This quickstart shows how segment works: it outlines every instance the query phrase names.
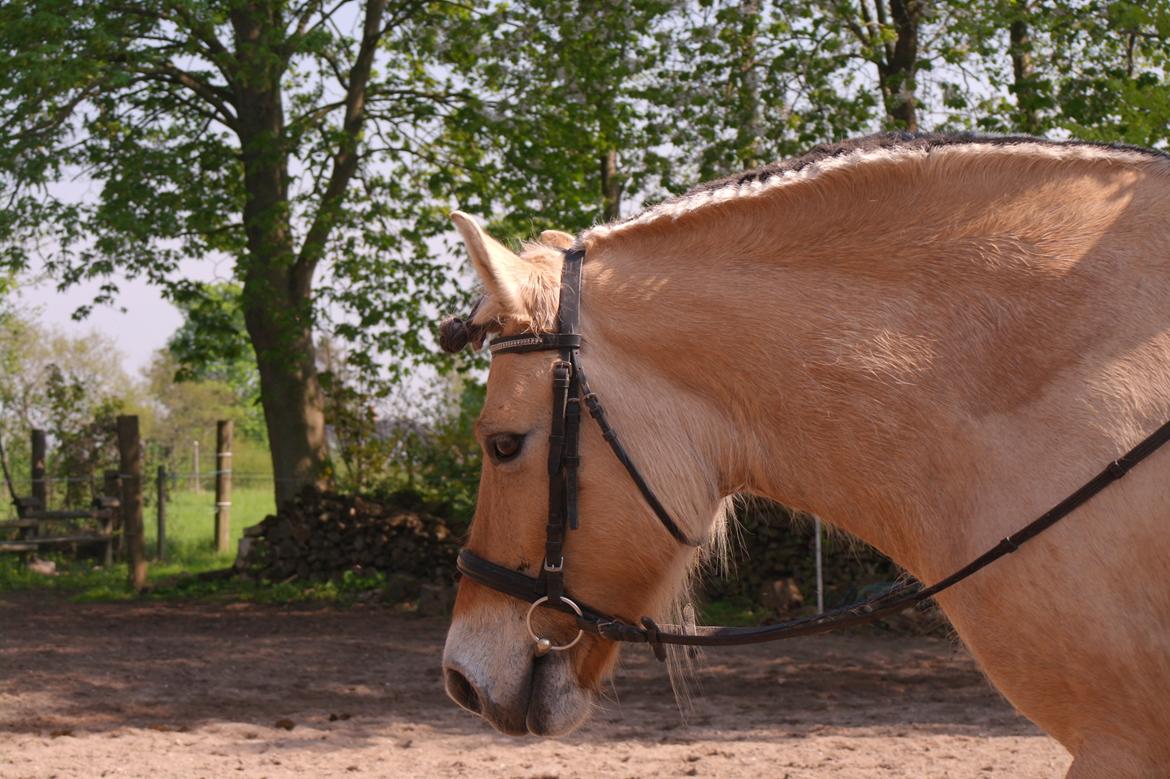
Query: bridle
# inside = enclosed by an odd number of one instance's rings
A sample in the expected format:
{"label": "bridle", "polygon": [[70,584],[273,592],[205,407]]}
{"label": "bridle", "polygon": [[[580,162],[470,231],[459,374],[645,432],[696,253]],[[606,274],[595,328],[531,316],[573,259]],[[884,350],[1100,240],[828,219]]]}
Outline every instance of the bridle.
{"label": "bridle", "polygon": [[[876,597],[819,614],[759,627],[729,627],[659,626],[647,616],[636,626],[588,605],[566,593],[564,577],[564,545],[567,532],[579,527],[578,498],[579,434],[582,402],[663,527],[680,543],[696,547],[700,545],[688,537],[658,499],[622,445],[582,369],[579,352],[582,342],[579,326],[583,248],[564,250],[556,333],[530,333],[493,339],[489,347],[491,355],[555,350],[560,355],[553,367],[553,404],[548,457],[549,503],[544,562],[538,576],[530,576],[484,559],[465,548],[458,554],[458,571],[475,582],[530,604],[525,625],[534,643],[535,656],[571,649],[587,631],[607,640],[650,644],[658,660],[665,660],[665,645],[718,646],[750,644],[810,635],[877,620],[916,605],[940,593],[1002,557],[1013,552],[1075,510],[1170,440],[1169,421],[1124,455],[1109,463],[1104,470],[1047,512],[950,575],[927,587],[910,580]],[[571,642],[557,645],[533,631],[531,618],[538,607],[555,609],[573,616],[578,632]]]}

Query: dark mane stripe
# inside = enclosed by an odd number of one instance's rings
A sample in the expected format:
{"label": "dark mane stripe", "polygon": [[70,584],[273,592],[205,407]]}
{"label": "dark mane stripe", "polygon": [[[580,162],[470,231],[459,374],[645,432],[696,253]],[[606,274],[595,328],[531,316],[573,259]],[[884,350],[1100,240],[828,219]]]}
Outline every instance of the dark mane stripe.
{"label": "dark mane stripe", "polygon": [[1082,141],[1058,141],[1022,135],[983,135],[972,133],[957,133],[951,134],[894,132],[869,135],[836,143],[818,145],[799,157],[781,161],[698,185],[682,195],[681,199],[698,193],[747,184],[757,181],[763,182],[780,175],[798,171],[827,159],[847,156],[857,153],[886,150],[924,151],[928,153],[934,149],[962,145],[1016,146],[1021,145],[1035,145],[1053,147],[1087,147],[1110,151],[1138,153],[1170,161],[1170,155],[1163,152],[1126,144]]}

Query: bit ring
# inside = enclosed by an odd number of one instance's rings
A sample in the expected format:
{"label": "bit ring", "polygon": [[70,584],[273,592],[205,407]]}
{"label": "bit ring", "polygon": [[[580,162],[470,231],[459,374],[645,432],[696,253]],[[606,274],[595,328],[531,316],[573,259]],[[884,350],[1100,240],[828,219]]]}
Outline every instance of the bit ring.
{"label": "bit ring", "polygon": [[[575,638],[567,644],[561,645],[553,645],[549,639],[540,637],[536,635],[531,625],[531,617],[535,610],[542,604],[550,600],[549,596],[542,596],[532,603],[527,612],[525,620],[526,628],[535,645],[535,653],[538,658],[552,651],[565,651],[576,645],[583,638],[584,631],[579,629]],[[560,596],[559,600],[570,607],[579,617],[584,616],[581,608],[571,600],[564,596]]]}

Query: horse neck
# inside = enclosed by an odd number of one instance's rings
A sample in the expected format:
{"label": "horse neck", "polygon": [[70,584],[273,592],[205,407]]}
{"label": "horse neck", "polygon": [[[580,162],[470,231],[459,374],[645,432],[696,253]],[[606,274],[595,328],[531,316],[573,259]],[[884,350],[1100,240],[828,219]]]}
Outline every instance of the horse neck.
{"label": "horse neck", "polygon": [[656,433],[698,450],[720,492],[752,492],[819,515],[881,549],[920,576],[936,578],[985,541],[973,528],[979,493],[995,454],[977,428],[989,417],[1016,419],[1025,438],[1038,418],[1029,412],[1091,337],[1094,323],[1066,326],[1090,291],[1103,283],[1092,250],[1106,229],[1125,218],[1133,175],[1055,174],[1045,183],[1031,167],[1028,193],[1013,194],[1011,172],[992,177],[985,168],[964,183],[961,170],[937,169],[932,175],[891,165],[839,185],[768,199],[709,218],[679,219],[671,229],[629,230],[591,245],[585,308],[616,385],[633,377],[654,390],[628,393],[629,418],[653,414]]}

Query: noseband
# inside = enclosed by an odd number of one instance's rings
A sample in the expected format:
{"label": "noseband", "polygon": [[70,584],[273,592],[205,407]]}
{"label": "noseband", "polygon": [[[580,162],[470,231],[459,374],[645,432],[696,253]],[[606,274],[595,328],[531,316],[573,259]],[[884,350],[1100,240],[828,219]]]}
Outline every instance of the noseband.
{"label": "noseband", "polygon": [[[557,333],[533,333],[494,339],[489,346],[492,355],[555,350],[560,355],[553,367],[553,404],[548,458],[549,503],[544,562],[536,578],[488,561],[465,548],[458,554],[457,567],[464,577],[530,604],[525,623],[537,656],[573,648],[586,632],[608,640],[650,644],[658,660],[665,660],[665,644],[696,646],[723,646],[759,643],[827,632],[839,628],[871,622],[920,604],[1023,545],[1075,510],[1170,440],[1170,421],[1047,512],[955,572],[927,588],[912,580],[870,599],[819,614],[761,627],[733,627],[659,626],[647,616],[637,626],[593,608],[566,593],[564,575],[564,545],[567,532],[579,527],[578,500],[579,433],[582,401],[607,442],[666,531],[682,544],[697,547],[663,506],[622,445],[582,369],[579,353],[582,342],[579,326],[583,248],[564,251]],[[557,645],[533,631],[531,617],[539,606],[570,614],[579,632],[569,643]]]}

